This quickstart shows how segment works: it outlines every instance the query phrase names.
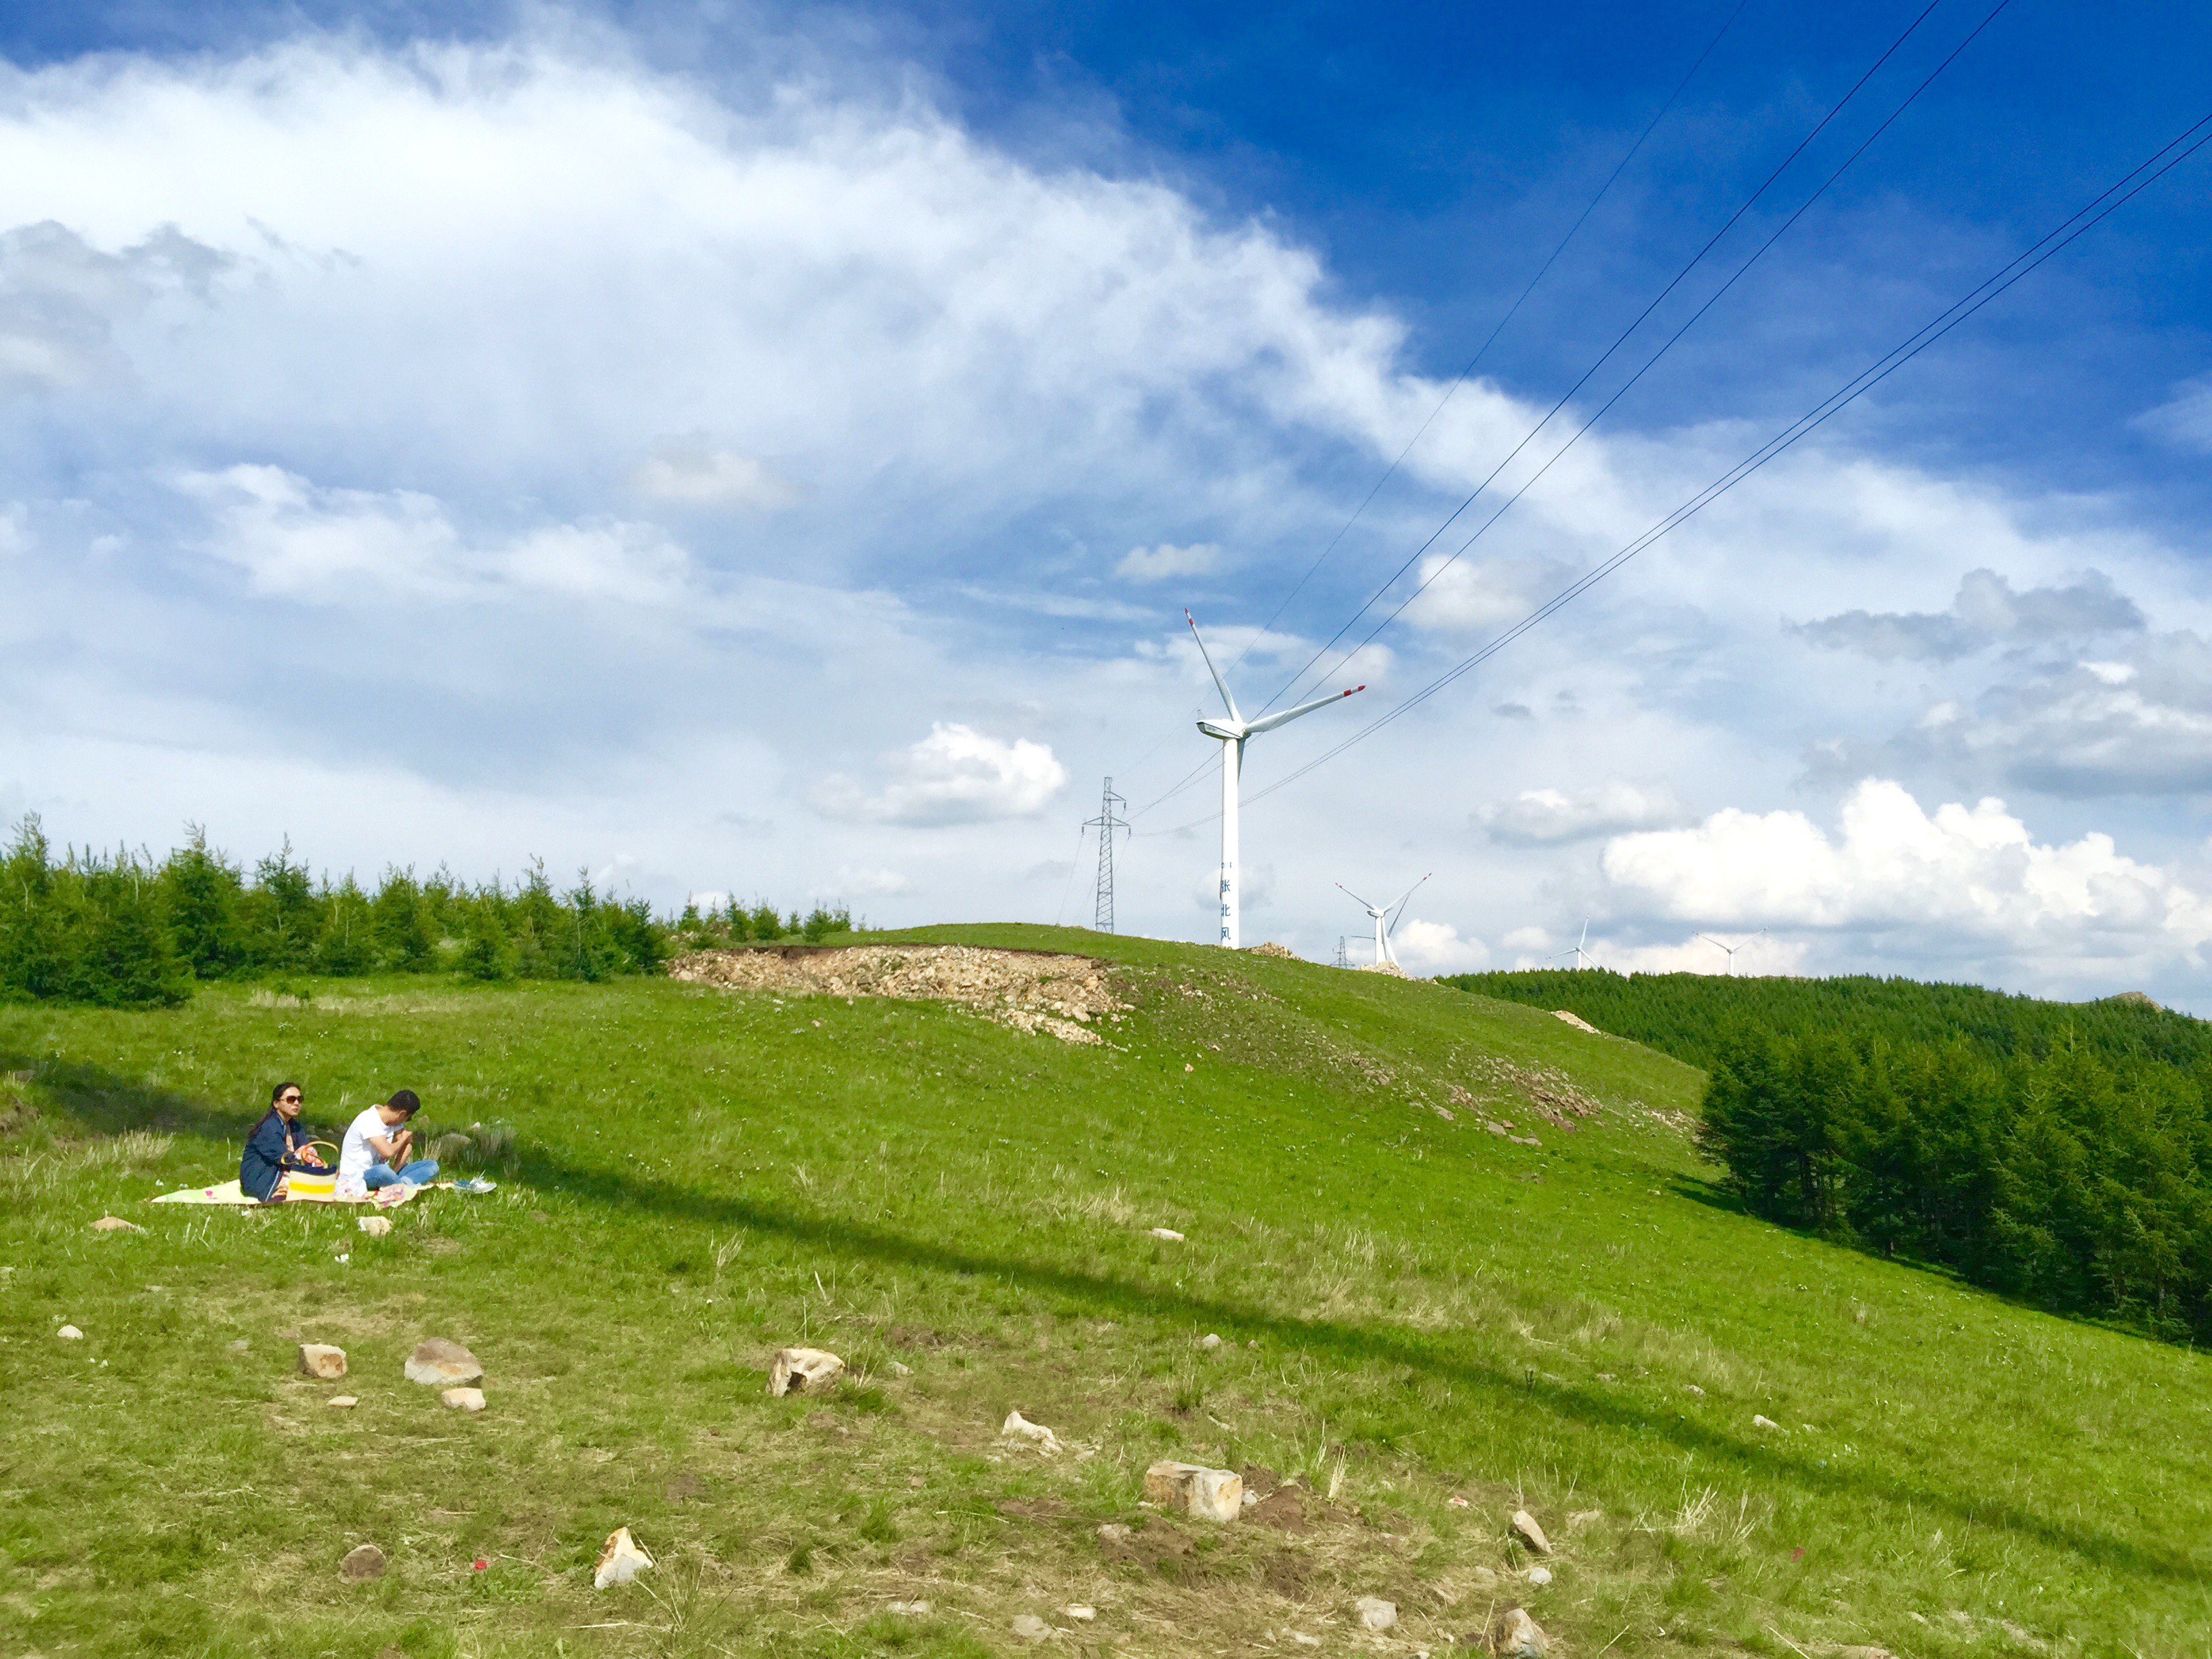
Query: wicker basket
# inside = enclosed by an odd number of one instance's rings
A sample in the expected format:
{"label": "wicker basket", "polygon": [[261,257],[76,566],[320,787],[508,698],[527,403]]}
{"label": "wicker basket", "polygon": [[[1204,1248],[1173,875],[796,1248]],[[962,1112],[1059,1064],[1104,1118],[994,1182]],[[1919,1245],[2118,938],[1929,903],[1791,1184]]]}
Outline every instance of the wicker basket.
{"label": "wicker basket", "polygon": [[287,1196],[291,1199],[331,1199],[335,1194],[338,1148],[329,1142],[312,1141],[305,1144],[311,1149],[328,1149],[325,1161],[329,1167],[322,1170],[292,1170],[287,1172]]}

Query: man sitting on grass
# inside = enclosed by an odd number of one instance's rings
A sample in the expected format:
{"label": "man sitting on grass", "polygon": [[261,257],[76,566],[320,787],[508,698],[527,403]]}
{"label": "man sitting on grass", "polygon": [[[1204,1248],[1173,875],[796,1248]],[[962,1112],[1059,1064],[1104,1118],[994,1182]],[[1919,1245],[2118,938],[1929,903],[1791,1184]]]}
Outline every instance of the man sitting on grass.
{"label": "man sitting on grass", "polygon": [[414,1091],[401,1089],[386,1103],[366,1109],[349,1124],[342,1140],[337,1193],[342,1197],[359,1198],[369,1191],[398,1184],[419,1187],[429,1184],[438,1174],[438,1164],[427,1158],[404,1163],[412,1139],[411,1120],[421,1106]]}

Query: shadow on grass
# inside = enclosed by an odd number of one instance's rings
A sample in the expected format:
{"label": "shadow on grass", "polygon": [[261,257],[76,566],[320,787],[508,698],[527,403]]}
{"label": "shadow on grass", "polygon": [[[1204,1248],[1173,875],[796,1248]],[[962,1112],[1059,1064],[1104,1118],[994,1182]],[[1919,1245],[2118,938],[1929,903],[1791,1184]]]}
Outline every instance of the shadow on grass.
{"label": "shadow on grass", "polygon": [[[1830,1468],[1762,1442],[1741,1439],[1685,1417],[1661,1418],[1589,1389],[1513,1371],[1449,1346],[1449,1340],[1397,1328],[1280,1315],[1114,1273],[970,1250],[845,1218],[820,1215],[579,1164],[541,1152],[524,1152],[515,1167],[524,1182],[603,1204],[717,1228],[739,1228],[848,1260],[927,1273],[990,1278],[1095,1311],[1147,1318],[1187,1318],[1224,1333],[1261,1337],[1352,1366],[1391,1363],[1491,1397],[1536,1403],[1569,1422],[1624,1435],[1648,1434],[1753,1476],[1787,1480],[1806,1490],[1933,1510],[1965,1522],[1991,1526],[2071,1553],[2098,1566],[2178,1582],[2200,1582],[2203,1569],[2192,1559],[2000,1501],[1966,1498],[1905,1479]],[[220,1109],[83,1064],[48,1061],[38,1066],[38,1080],[78,1126],[105,1134],[150,1127],[239,1146],[257,1114]],[[0,1070],[29,1063],[0,1056]]]}

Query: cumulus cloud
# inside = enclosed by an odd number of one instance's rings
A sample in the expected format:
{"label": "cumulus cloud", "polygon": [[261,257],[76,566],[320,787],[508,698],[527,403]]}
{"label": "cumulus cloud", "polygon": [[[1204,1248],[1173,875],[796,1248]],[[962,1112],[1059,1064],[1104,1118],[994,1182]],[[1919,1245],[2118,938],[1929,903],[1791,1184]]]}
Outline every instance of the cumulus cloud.
{"label": "cumulus cloud", "polygon": [[1392,931],[1391,945],[1401,964],[1410,974],[1431,975],[1479,971],[1488,964],[1491,952],[1479,938],[1461,938],[1455,925],[1410,917],[1402,920]]}
{"label": "cumulus cloud", "polygon": [[1524,791],[1509,801],[1490,803],[1477,811],[1476,822],[1493,842],[1522,846],[1553,846],[1628,830],[1655,828],[1680,822],[1684,813],[1670,788],[1662,784],[1642,784],[1616,779],[1574,793],[1550,787]]}
{"label": "cumulus cloud", "polygon": [[466,542],[439,501],[419,492],[322,489],[280,467],[241,464],[216,473],[186,473],[178,487],[209,507],[213,530],[204,545],[215,557],[241,568],[257,592],[330,603],[376,591],[415,599],[453,599],[507,589],[586,599],[658,603],[674,598],[683,586],[686,556],[656,529],[615,522],[544,525],[503,540]]}
{"label": "cumulus cloud", "polygon": [[1625,835],[1607,844],[1601,867],[1615,887],[1645,898],[1659,915],[1719,926],[1827,929],[1900,927],[1949,933],[2027,952],[2088,945],[2154,948],[2194,955],[2212,933],[2212,908],[2168,871],[2120,854],[2111,836],[2093,832],[2065,844],[2039,843],[1999,799],[1942,805],[1930,816],[1899,783],[1868,778],[1844,801],[1835,836],[1796,810],[1757,814],[1728,808],[1692,828]]}
{"label": "cumulus cloud", "polygon": [[1818,646],[1854,651],[1877,659],[1950,661],[2000,643],[2036,644],[2086,640],[2100,635],[2140,631],[2146,624],[2142,611],[2102,571],[2090,570],[2066,586],[2014,590],[2007,578],[1992,569],[1971,570],[1963,579],[1951,610],[1944,612],[1886,613],[1851,611],[1796,625],[1796,631]]}
{"label": "cumulus cloud", "polygon": [[[1589,952],[1601,967],[1623,974],[1661,974],[1686,973],[1716,975],[1729,973],[1729,956],[1708,940],[1693,936],[1679,943],[1626,944],[1603,939],[1593,941]],[[1810,952],[1806,941],[1754,936],[1740,943],[1733,938],[1728,942],[1735,945],[1733,971],[1741,976],[1794,975],[1800,972]]]}
{"label": "cumulus cloud", "polygon": [[1006,742],[958,723],[940,723],[896,759],[892,780],[873,794],[842,774],[824,778],[812,793],[817,809],[835,818],[921,826],[945,826],[1028,817],[1039,812],[1066,781],[1067,773],[1048,746],[1025,738]]}
{"label": "cumulus cloud", "polygon": [[47,220],[0,232],[0,391],[56,392],[127,374],[127,361],[113,342],[117,325],[145,313],[159,299],[177,294],[205,299],[210,281],[232,261],[166,225],[114,252],[102,252],[64,224]]}
{"label": "cumulus cloud", "polygon": [[803,494],[762,460],[733,450],[712,447],[702,438],[666,443],[640,464],[631,475],[631,489],[650,501],[679,507],[771,511],[796,504]]}
{"label": "cumulus cloud", "polygon": [[1152,548],[1133,547],[1115,565],[1115,574],[1125,580],[1142,583],[1156,582],[1177,577],[1208,574],[1219,566],[1222,550],[1217,544],[1205,543],[1180,546],[1164,543]]}
{"label": "cumulus cloud", "polygon": [[840,866],[830,884],[832,890],[839,897],[883,896],[901,895],[911,891],[914,884],[903,873],[887,868]]}

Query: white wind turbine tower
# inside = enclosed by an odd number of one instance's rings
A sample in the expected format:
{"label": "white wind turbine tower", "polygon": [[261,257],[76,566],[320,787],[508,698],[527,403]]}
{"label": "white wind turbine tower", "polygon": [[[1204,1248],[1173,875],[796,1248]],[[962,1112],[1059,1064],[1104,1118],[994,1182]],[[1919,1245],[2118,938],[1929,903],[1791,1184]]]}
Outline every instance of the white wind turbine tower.
{"label": "white wind turbine tower", "polygon": [[1339,883],[1337,886],[1366,910],[1374,925],[1376,963],[1398,965],[1395,952],[1390,944],[1389,936],[1397,916],[1413,895],[1431,876],[1426,875],[1388,905],[1377,907]]}
{"label": "white wind turbine tower", "polygon": [[1766,930],[1763,929],[1758,933],[1733,945],[1729,944],[1711,935],[1699,932],[1695,937],[1716,946],[1725,953],[1727,959],[1727,975],[1733,978],[1735,954],[1764,935]]}
{"label": "white wind turbine tower", "polygon": [[1577,945],[1570,951],[1559,953],[1550,959],[1556,960],[1560,957],[1572,957],[1574,969],[1579,970],[1586,966],[1594,968],[1597,965],[1594,958],[1589,956],[1585,948],[1589,922],[1586,918]]}
{"label": "white wind turbine tower", "polygon": [[1240,780],[1243,750],[1249,738],[1276,728],[1316,709],[1364,690],[1364,684],[1251,720],[1243,719],[1220,672],[1206,652],[1194,618],[1187,610],[1186,619],[1226,707],[1226,719],[1197,721],[1199,731],[1223,744],[1223,805],[1219,894],[1220,944],[1231,949],[1241,948],[1238,865]]}

